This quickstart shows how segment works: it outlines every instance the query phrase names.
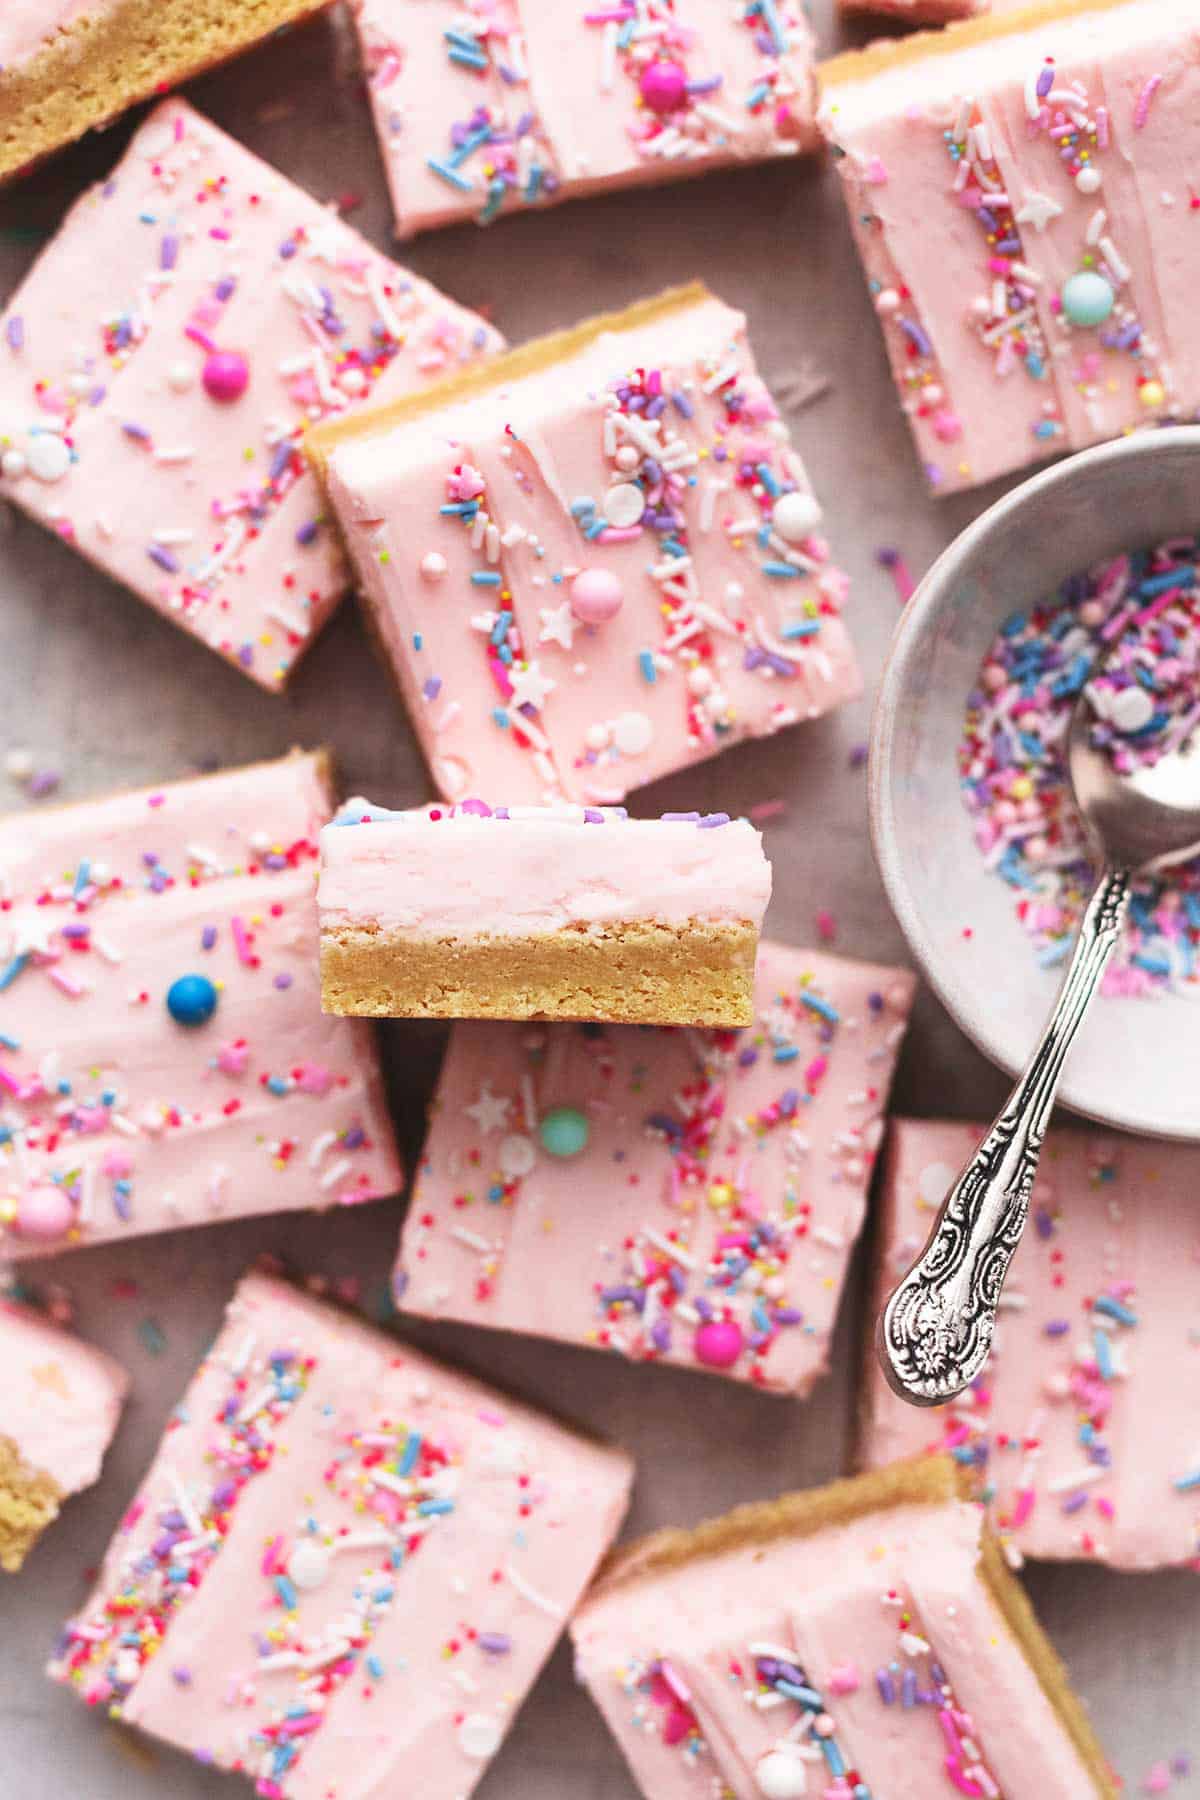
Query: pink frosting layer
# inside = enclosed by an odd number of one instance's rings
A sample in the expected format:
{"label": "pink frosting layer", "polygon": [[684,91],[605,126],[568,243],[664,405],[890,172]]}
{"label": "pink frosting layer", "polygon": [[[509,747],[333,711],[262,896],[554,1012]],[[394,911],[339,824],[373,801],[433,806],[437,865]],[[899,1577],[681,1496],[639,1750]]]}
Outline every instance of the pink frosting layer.
{"label": "pink frosting layer", "polygon": [[219,1337],[188,1392],[106,1556],[96,1589],[77,1620],[67,1626],[50,1673],[85,1699],[209,1762],[251,1776],[265,1800],[309,1800],[411,1794],[425,1800],[464,1800],[487,1766],[622,1519],[633,1473],[628,1458],[587,1442],[540,1415],[421,1356],[397,1340],[263,1277],[251,1275],[239,1287]]}
{"label": "pink frosting layer", "polygon": [[[755,369],[740,314],[706,298],[639,327],[607,335],[523,378],[337,445],[328,462],[329,491],[440,792],[454,800],[474,792],[501,804],[568,799],[598,806],[746,737],[762,736],[823,713],[861,690],[854,650],[839,614],[847,583],[830,562],[803,466]],[[582,573],[617,605],[602,618],[578,600],[575,584]],[[781,498],[792,535],[786,540],[771,525]]]}
{"label": "pink frosting layer", "polygon": [[[330,812],[328,788],[316,757],[299,756],[247,769],[0,820],[0,1023],[0,1248],[10,1258],[243,1214],[353,1203],[397,1192],[401,1180],[372,1037],[354,1022],[324,1018],[319,1010],[314,882],[318,831]],[[208,1022],[182,1025],[167,1010],[167,992],[180,976],[203,975],[219,996]]]}
{"label": "pink frosting layer", "polygon": [[167,101],[142,125],[112,177],[79,200],[0,318],[0,491],[145,600],[266,686],[277,688],[335,606],[347,583],[344,565],[298,445],[305,425],[374,398],[394,397],[501,343],[481,320],[378,254],[347,225],[180,101]]}
{"label": "pink frosting layer", "polygon": [[[881,1464],[936,1445],[950,1449],[976,1475],[994,1524],[1014,1557],[1097,1560],[1125,1570],[1200,1563],[1200,1446],[1194,1397],[1200,1372],[1200,1314],[1196,1298],[1200,1224],[1195,1205],[1200,1153],[1183,1147],[1067,1130],[1050,1133],[1034,1193],[1030,1224],[1012,1265],[990,1363],[966,1398],[931,1415],[896,1399],[870,1356],[861,1450],[868,1464]],[[879,1298],[911,1263],[953,1178],[979,1141],[983,1126],[901,1121],[894,1128],[889,1154]]]}
{"label": "pink frosting layer", "polygon": [[30,58],[47,45],[58,33],[84,17],[112,9],[116,0],[5,0],[0,12],[0,70],[4,70]]}
{"label": "pink frosting layer", "polygon": [[800,0],[774,0],[762,11],[747,0],[725,5],[706,0],[603,0],[591,7],[552,0],[353,0],[376,121],[401,236],[468,217],[481,222],[554,199],[690,175],[739,161],[792,155],[813,145],[813,34]]}
{"label": "pink frosting layer", "polygon": [[[771,890],[771,872],[758,831],[744,819],[707,827],[690,821],[635,820],[607,814],[587,822],[582,808],[523,809],[517,816],[495,817],[438,808],[327,826],[321,833],[320,918],[323,929],[363,924],[418,937],[535,936],[577,926],[652,920],[676,925],[690,921],[761,924]],[[371,815],[351,802],[344,810],[346,817]]]}
{"label": "pink frosting layer", "polygon": [[[855,1773],[875,1800],[952,1800],[961,1795],[1008,1795],[1013,1800],[1084,1800],[1095,1788],[979,1574],[980,1515],[974,1507],[956,1504],[898,1507],[801,1537],[757,1543],[620,1585],[584,1606],[572,1626],[578,1668],[649,1800],[709,1800],[718,1791],[739,1800],[762,1800],[765,1795],[850,1795],[850,1783],[832,1784],[835,1767]],[[792,1686],[819,1698],[828,1757],[819,1746],[814,1709],[755,1677],[783,1664]]]}
{"label": "pink frosting layer", "polygon": [[[662,1361],[724,1373],[780,1393],[805,1393],[827,1365],[842,1285],[862,1221],[894,1063],[903,1037],[914,986],[908,973],[762,942],[757,960],[755,1025],[742,1033],[465,1023],[454,1027],[404,1232],[395,1283],[404,1310],[607,1348],[636,1361]],[[542,1130],[560,1108],[585,1119],[587,1148],[567,1157],[547,1152]]]}
{"label": "pink frosting layer", "polygon": [[103,1457],[114,1434],[129,1383],[127,1373],[114,1359],[54,1325],[27,1306],[0,1300],[0,1365],[4,1369],[0,1390],[0,1437],[13,1440],[23,1461],[35,1471],[49,1475],[64,1493],[78,1492],[98,1479]]}
{"label": "pink frosting layer", "polygon": [[[1132,0],[1128,5],[1040,24],[828,90],[820,123],[837,149],[849,207],[904,405],[928,479],[942,492],[979,483],[1042,457],[1195,413],[1200,401],[1200,333],[1194,301],[1192,172],[1200,158],[1200,27],[1178,0]],[[1066,283],[1083,271],[1108,281],[1114,308],[1098,325],[1071,321],[1062,303]]]}

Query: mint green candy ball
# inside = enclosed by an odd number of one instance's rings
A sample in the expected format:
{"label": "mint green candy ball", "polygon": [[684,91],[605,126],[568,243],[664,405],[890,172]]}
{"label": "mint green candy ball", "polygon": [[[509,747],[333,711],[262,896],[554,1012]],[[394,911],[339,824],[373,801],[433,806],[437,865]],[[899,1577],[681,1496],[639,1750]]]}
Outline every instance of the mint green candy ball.
{"label": "mint green candy ball", "polygon": [[1062,286],[1061,301],[1063,313],[1071,323],[1080,326],[1095,326],[1101,324],[1111,315],[1115,302],[1115,295],[1111,284],[1104,276],[1093,271],[1082,271],[1070,277]]}
{"label": "mint green candy ball", "polygon": [[539,1133],[542,1146],[548,1154],[561,1158],[575,1157],[586,1147],[590,1132],[589,1122],[583,1113],[572,1107],[559,1107],[551,1110],[542,1119]]}

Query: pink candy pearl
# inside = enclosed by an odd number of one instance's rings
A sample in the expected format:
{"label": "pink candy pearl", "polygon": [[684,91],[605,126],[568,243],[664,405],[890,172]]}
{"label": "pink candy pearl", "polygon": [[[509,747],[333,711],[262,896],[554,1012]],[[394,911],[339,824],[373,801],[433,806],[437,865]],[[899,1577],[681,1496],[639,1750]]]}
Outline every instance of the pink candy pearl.
{"label": "pink candy pearl", "polygon": [[697,1329],[694,1341],[694,1349],[697,1360],[709,1368],[727,1369],[735,1364],[742,1351],[744,1339],[740,1325],[735,1320],[707,1321]]}
{"label": "pink candy pearl", "polygon": [[213,351],[206,359],[202,374],[203,386],[210,397],[219,403],[228,404],[240,398],[248,386],[250,372],[247,358],[239,351]]}
{"label": "pink candy pearl", "polygon": [[16,1220],[17,1231],[22,1237],[46,1240],[64,1237],[74,1221],[74,1210],[68,1194],[62,1187],[48,1186],[36,1188],[26,1193],[19,1203]]}
{"label": "pink candy pearl", "polygon": [[602,569],[584,570],[572,580],[570,591],[570,608],[575,617],[585,624],[601,624],[615,617],[623,603],[623,588],[614,574]]}
{"label": "pink candy pearl", "polygon": [[687,79],[685,71],[677,62],[660,58],[649,63],[640,75],[639,88],[642,99],[650,110],[659,115],[667,115],[677,111],[687,103]]}

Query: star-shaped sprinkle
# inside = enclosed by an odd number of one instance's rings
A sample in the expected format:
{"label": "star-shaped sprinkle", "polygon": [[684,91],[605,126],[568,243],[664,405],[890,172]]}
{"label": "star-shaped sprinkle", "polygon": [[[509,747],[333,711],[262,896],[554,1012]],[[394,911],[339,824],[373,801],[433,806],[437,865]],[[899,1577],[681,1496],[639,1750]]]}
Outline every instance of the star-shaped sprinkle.
{"label": "star-shaped sprinkle", "polygon": [[1048,225],[1064,212],[1062,205],[1049,196],[1038,192],[1030,194],[1015,216],[1018,224],[1032,224],[1039,233],[1044,232]]}
{"label": "star-shaped sprinkle", "polygon": [[548,694],[557,686],[556,682],[543,674],[536,662],[532,662],[511,674],[511,706],[516,709],[528,704],[540,711]]}
{"label": "star-shaped sprinkle", "polygon": [[569,601],[564,601],[557,609],[540,609],[541,629],[539,636],[539,643],[556,643],[569,652],[573,646],[573,636],[576,622],[570,608]]}
{"label": "star-shaped sprinkle", "polygon": [[464,1110],[475,1123],[481,1134],[485,1137],[493,1132],[505,1128],[512,1102],[506,1097],[495,1095],[488,1084],[484,1083],[476,1102]]}

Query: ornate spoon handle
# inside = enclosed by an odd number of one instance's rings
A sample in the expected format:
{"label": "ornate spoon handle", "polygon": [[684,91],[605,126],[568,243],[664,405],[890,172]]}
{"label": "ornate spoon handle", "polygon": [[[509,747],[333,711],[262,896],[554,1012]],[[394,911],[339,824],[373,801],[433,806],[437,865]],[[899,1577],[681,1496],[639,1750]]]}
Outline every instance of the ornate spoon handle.
{"label": "ornate spoon handle", "polygon": [[1132,877],[1127,869],[1106,869],[1086,911],[1070,966],[1054,1011],[1026,1071],[979,1148],[947,1196],[925,1248],[886,1303],[879,1326],[879,1352],[886,1377],[897,1393],[917,1404],[934,1405],[954,1397],[978,1375],[989,1353],[1001,1289],[1027,1217],[1030,1196],[1062,1066],[1119,938],[1129,904]]}

